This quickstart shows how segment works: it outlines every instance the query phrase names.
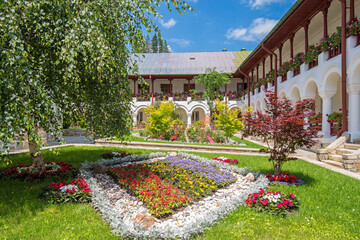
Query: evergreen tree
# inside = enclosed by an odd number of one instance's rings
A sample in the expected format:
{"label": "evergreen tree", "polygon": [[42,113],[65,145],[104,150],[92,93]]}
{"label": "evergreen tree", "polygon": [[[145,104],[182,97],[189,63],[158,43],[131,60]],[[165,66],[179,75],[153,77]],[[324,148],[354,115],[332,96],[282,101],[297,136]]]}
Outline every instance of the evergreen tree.
{"label": "evergreen tree", "polygon": [[159,44],[157,35],[155,34],[152,39],[152,49],[151,49],[153,53],[157,53],[158,51],[158,46]]}

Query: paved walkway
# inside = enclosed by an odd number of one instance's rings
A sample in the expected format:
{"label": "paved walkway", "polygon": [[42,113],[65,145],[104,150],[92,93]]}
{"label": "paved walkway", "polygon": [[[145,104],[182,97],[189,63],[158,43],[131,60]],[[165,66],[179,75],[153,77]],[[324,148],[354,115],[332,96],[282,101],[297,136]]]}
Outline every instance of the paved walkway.
{"label": "paved walkway", "polygon": [[[317,160],[315,153],[310,151],[299,149],[293,156],[308,162],[328,169],[348,176],[356,179],[360,180],[360,172],[354,172],[343,169]],[[88,139],[85,137],[65,137],[67,144],[60,145],[56,142],[50,142],[48,147],[44,147],[43,149],[49,149],[55,147],[80,146],[87,146],[104,147],[104,145],[95,145],[92,139]],[[127,146],[121,145],[121,147],[128,148],[142,149],[159,150],[165,150],[161,146],[157,147],[135,146]],[[192,149],[186,150],[181,149],[181,151],[190,152],[214,153],[218,153],[220,154],[225,152],[216,151],[212,151],[196,150]],[[24,153],[28,152],[28,150],[18,150],[20,151],[11,152],[10,155],[16,155],[14,154]],[[268,146],[262,142],[256,141],[246,138],[246,140],[256,143],[260,145]],[[248,153],[248,152],[241,155],[261,155],[257,153]],[[172,151],[179,151],[175,145],[173,149],[166,149]]]}

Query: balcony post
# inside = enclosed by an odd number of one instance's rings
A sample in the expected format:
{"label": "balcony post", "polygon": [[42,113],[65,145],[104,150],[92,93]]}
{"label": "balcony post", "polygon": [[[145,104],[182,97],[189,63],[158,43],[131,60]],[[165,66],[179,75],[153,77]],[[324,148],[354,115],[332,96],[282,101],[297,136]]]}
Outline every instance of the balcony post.
{"label": "balcony post", "polygon": [[310,21],[308,20],[305,25],[304,27],[305,37],[305,49],[304,53],[307,53],[308,49],[308,32]]}
{"label": "balcony post", "polygon": [[150,77],[149,77],[151,81],[151,104],[153,104],[154,100],[153,102],[154,92],[154,78],[153,80],[151,74]]}
{"label": "balcony post", "polygon": [[295,34],[292,34],[290,38],[290,59],[293,59],[294,55],[293,57],[293,46],[294,38]]}
{"label": "balcony post", "polygon": [[329,37],[328,36],[328,26],[327,22],[328,18],[327,15],[328,17],[328,12],[329,4],[331,3],[328,3],[322,11],[323,13],[323,38]]}

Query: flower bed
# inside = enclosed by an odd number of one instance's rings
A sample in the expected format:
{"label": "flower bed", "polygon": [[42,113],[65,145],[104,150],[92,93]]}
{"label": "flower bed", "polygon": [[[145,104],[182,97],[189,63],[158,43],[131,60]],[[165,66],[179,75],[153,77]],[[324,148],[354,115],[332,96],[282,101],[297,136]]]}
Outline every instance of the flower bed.
{"label": "flower bed", "polygon": [[[152,153],[149,155],[138,156],[132,155],[111,160],[106,160],[102,159],[98,162],[84,163],[80,170],[81,176],[88,182],[92,192],[92,202],[94,206],[109,222],[115,234],[125,238],[168,239],[187,239],[196,234],[200,233],[217,222],[231,212],[244,203],[248,195],[262,188],[267,187],[268,181],[265,176],[257,172],[251,171],[255,177],[255,182],[246,182],[244,176],[250,172],[248,168],[241,168],[221,162],[211,160],[183,153],[178,154],[179,159],[198,162],[200,164],[206,164],[226,172],[229,171],[236,176],[238,180],[213,194],[180,209],[170,217],[157,219],[151,227],[147,228],[137,225],[135,216],[144,213],[149,216],[144,207],[143,203],[132,199],[134,198],[133,194],[128,194],[115,183],[103,182],[107,175],[94,174],[92,171],[93,167],[100,164],[109,166],[122,167],[128,166],[130,162],[137,161],[139,165],[156,175],[158,175],[163,182],[166,182],[160,174],[149,169],[148,164],[152,164],[158,162],[163,163],[170,169],[170,163],[166,163],[166,161],[176,160],[175,156],[169,158],[167,153]],[[122,194],[117,197],[113,195],[118,193]],[[162,172],[162,167],[159,166],[158,170]],[[180,170],[178,175],[184,175]],[[181,168],[187,172],[191,170]],[[114,187],[108,189],[109,184]],[[110,177],[109,180],[115,180]]]}
{"label": "flower bed", "polygon": [[54,182],[48,185],[43,194],[45,200],[52,203],[71,202],[79,202],[77,203],[89,202],[91,198],[90,193],[91,190],[88,185],[84,179],[78,178],[80,179],[75,179],[69,183],[62,181],[59,183]]}
{"label": "flower bed", "polygon": [[74,174],[76,170],[68,163],[62,162],[64,161],[59,161],[55,162],[47,161],[42,172],[37,172],[34,167],[33,165],[25,165],[20,163],[19,166],[12,166],[9,170],[5,172],[5,175],[22,179],[42,179],[46,177],[55,176],[59,176],[65,174],[65,173],[70,174]]}
{"label": "flower bed", "polygon": [[121,153],[117,152],[110,152],[102,154],[102,157],[105,159],[113,159],[114,157],[118,158],[125,157],[125,156],[132,155],[132,153],[128,153],[124,152]]}
{"label": "flower bed", "polygon": [[195,161],[192,161],[188,159],[182,159],[178,157],[172,157],[168,156],[165,160],[146,165],[151,171],[159,175],[163,179],[164,179],[187,194],[190,198],[190,200],[197,200],[202,198],[203,196],[208,195],[220,188],[228,185],[236,181],[236,177],[229,172],[221,170],[213,166]]}
{"label": "flower bed", "polygon": [[156,175],[150,171],[139,164],[134,165],[129,165],[125,167],[116,167],[118,168],[110,167],[109,169],[111,173],[119,179],[119,183],[127,187],[132,192],[142,201],[146,203],[149,208],[149,213],[155,216],[162,216],[170,213],[174,209],[183,206],[187,205],[190,199],[183,193],[177,188],[172,186],[172,185],[161,180],[159,176]]}
{"label": "flower bed", "polygon": [[265,176],[268,178],[271,183],[278,183],[288,185],[300,185],[306,183],[297,177],[296,176],[292,176],[288,173],[281,172],[278,176],[274,176],[269,173]]}
{"label": "flower bed", "polygon": [[229,159],[225,157],[216,157],[212,159],[215,160],[222,162],[231,163],[236,163],[239,161],[236,159]]}
{"label": "flower bed", "polygon": [[247,205],[255,210],[260,212],[265,211],[275,215],[280,215],[284,216],[288,213],[295,210],[299,207],[299,202],[296,196],[290,193],[286,194],[282,194],[281,192],[273,192],[275,191],[269,192],[270,191],[265,192],[262,188],[260,191],[249,195],[246,201]]}

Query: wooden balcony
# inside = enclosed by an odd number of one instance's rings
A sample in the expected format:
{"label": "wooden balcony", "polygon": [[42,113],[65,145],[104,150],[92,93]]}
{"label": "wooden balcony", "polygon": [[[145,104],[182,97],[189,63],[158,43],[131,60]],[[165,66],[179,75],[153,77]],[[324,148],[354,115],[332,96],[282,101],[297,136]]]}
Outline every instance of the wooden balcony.
{"label": "wooden balcony", "polygon": [[296,76],[300,74],[300,67],[294,70],[293,71],[293,76]]}
{"label": "wooden balcony", "polygon": [[329,51],[329,55],[328,59],[334,58],[335,57],[341,54],[341,45],[340,45],[335,48],[331,48]]}
{"label": "wooden balcony", "polygon": [[318,58],[315,59],[311,62],[309,64],[309,69],[311,69],[317,66],[318,66]]}

